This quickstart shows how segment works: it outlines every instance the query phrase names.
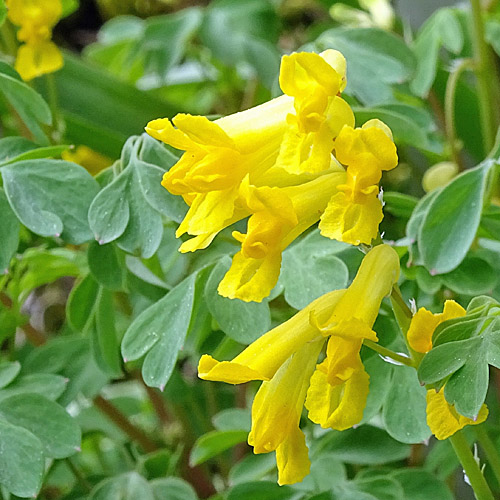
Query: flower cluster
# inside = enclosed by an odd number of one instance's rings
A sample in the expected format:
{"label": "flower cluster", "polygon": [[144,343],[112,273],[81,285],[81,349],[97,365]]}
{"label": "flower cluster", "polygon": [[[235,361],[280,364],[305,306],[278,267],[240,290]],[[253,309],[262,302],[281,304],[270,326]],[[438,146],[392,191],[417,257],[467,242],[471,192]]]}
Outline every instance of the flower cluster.
{"label": "flower cluster", "polygon": [[18,50],[15,64],[15,68],[23,79],[27,81],[39,76],[56,71],[63,66],[63,58],[59,49],[51,40],[52,30],[62,15],[62,5],[61,0],[5,0],[8,8],[8,18],[14,25],[19,26],[17,37],[20,42],[24,42]]}
{"label": "flower cluster", "polygon": [[193,237],[183,243],[180,250],[186,252],[206,248],[220,231],[238,221],[248,217],[247,233],[233,232],[234,238],[241,243],[241,250],[234,256],[232,265],[219,286],[219,293],[227,297],[259,302],[271,292],[279,276],[282,252],[296,237],[321,219],[320,228],[324,236],[355,244],[369,243],[376,237],[382,216],[382,205],[378,197],[378,185],[382,171],[394,168],[397,163],[396,149],[389,128],[378,120],[371,120],[359,128],[354,128],[354,115],[349,105],[340,95],[346,84],[346,61],[338,51],[327,50],[321,54],[297,53],[282,58],[279,83],[285,95],[254,108],[210,122],[206,117],[179,114],[171,121],[165,118],[151,121],[145,129],[152,136],[185,152],[177,163],[164,176],[162,185],[172,193],[183,196],[190,209],[177,231],[177,237],[187,233]]}
{"label": "flower cluster", "polygon": [[[427,424],[437,439],[442,440],[446,439],[467,425],[475,425],[484,422],[488,415],[488,408],[483,404],[476,419],[471,419],[459,414],[445,399],[444,386],[438,390],[431,389],[427,390]],[[419,353],[426,353],[433,348],[432,338],[435,330],[442,322],[452,319],[462,317],[466,315],[465,309],[453,300],[446,300],[443,312],[434,314],[422,307],[417,312],[413,317],[407,335],[408,343],[413,350]]]}
{"label": "flower cluster", "polygon": [[[354,280],[347,290],[333,291],[317,299],[289,320],[263,335],[231,361],[217,361],[207,354],[201,357],[198,369],[200,378],[238,384],[254,380],[263,380],[262,384],[255,397],[252,409],[252,428],[247,440],[256,453],[276,452],[280,484],[296,483],[309,473],[310,464],[304,435],[299,426],[303,406],[307,407],[309,419],[325,428],[343,430],[361,422],[369,387],[369,377],[364,368],[359,354],[364,339],[377,340],[376,333],[372,330],[382,299],[389,294],[399,275],[399,259],[397,253],[387,245],[373,247],[364,258]],[[326,342],[326,356],[320,364],[316,364]]]}

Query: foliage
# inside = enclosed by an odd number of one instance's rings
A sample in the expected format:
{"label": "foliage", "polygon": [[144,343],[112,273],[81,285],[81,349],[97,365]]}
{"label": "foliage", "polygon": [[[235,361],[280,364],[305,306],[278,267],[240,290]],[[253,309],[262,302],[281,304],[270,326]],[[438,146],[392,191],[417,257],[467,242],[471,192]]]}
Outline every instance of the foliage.
{"label": "foliage", "polygon": [[[418,28],[385,1],[216,0],[212,2],[147,2],[153,16],[124,2],[97,1],[101,13],[113,13],[80,53],[69,49],[85,2],[62,1],[58,25],[46,21],[65,66],[23,80],[14,67],[22,36],[12,17],[15,1],[0,2],[0,116],[2,124],[0,151],[0,498],[193,500],[197,499],[400,500],[474,498],[463,477],[463,468],[479,500],[500,493],[499,375],[500,363],[500,83],[495,67],[500,55],[500,7],[495,0],[479,11],[478,3],[438,9]],[[379,118],[391,128],[400,164],[382,176],[384,216],[374,247],[384,242],[397,251],[402,272],[390,298],[383,299],[374,327],[378,343],[365,336],[359,359],[371,380],[361,423],[345,430],[323,430],[301,417],[311,462],[310,474],[296,484],[277,485],[276,459],[267,453],[256,454],[245,444],[251,428],[251,402],[259,387],[254,380],[240,387],[198,379],[197,366],[202,354],[227,361],[305,308],[313,324],[313,302],[352,284],[370,244],[355,246],[322,236],[323,228],[310,227],[282,252],[280,277],[269,295],[259,302],[224,297],[216,291],[240,245],[231,235],[245,233],[247,214],[220,232],[207,249],[184,253],[178,251],[186,236],[175,237],[193,199],[171,194],[160,183],[183,153],[143,132],[149,121],[182,113],[206,115],[213,119],[262,104],[281,94],[279,78],[281,56],[294,51],[319,52],[338,49],[347,59],[347,85],[342,95],[354,112],[357,127]],[[436,440],[425,409],[436,392],[466,428],[448,440]],[[428,310],[429,350],[419,351],[406,334],[418,315],[410,302]],[[367,308],[383,278],[373,273],[357,306]],[[449,317],[443,302],[452,299],[465,310]],[[473,460],[469,445],[477,442],[484,476]],[[315,322],[326,337],[338,327]],[[490,417],[479,425],[487,403]],[[431,168],[448,161],[452,168]],[[34,44],[52,43],[41,37]]]}

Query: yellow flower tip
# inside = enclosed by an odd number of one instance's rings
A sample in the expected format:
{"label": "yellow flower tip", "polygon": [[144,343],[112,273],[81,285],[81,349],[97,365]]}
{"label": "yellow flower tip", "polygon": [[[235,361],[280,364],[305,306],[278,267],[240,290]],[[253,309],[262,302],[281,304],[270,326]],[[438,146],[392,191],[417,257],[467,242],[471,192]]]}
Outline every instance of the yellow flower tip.
{"label": "yellow flower tip", "polygon": [[407,335],[408,342],[411,348],[420,353],[426,353],[432,349],[432,339],[435,329],[443,322],[447,320],[465,316],[466,312],[462,306],[453,300],[446,300],[444,307],[443,312],[434,314],[422,307],[417,312],[413,317]]}
{"label": "yellow flower tip", "polygon": [[15,64],[15,68],[23,80],[28,81],[45,74],[48,74],[56,71],[63,67],[64,63],[62,54],[56,45],[50,41],[46,41],[39,44],[32,45],[28,44],[21,45],[18,50]]}
{"label": "yellow flower tip", "polygon": [[219,362],[209,355],[203,355],[200,359],[198,366],[198,377],[204,380],[225,382],[231,384],[239,384],[254,380],[269,380],[266,376],[252,369],[248,366],[230,361],[225,361]]}
{"label": "yellow flower tip", "polygon": [[145,130],[149,135],[158,140],[162,140],[162,134],[165,129],[172,128],[172,124],[168,118],[161,118],[152,120],[146,125]]}
{"label": "yellow flower tip", "polygon": [[218,286],[218,293],[223,296],[232,299],[237,298],[246,302],[254,301],[261,302],[264,298],[268,296],[272,289],[276,284],[279,277],[281,262],[281,249],[276,251],[270,252],[262,259],[255,259],[244,255],[241,251],[234,255],[231,267]]}
{"label": "yellow flower tip", "polygon": [[276,451],[276,458],[278,470],[278,485],[293,484],[300,482],[309,474],[311,464],[308,455],[308,449],[305,440],[304,433],[298,428],[294,428],[285,441],[279,445]]}
{"label": "yellow flower tip", "polygon": [[320,53],[320,56],[340,75],[341,79],[340,92],[344,90],[347,82],[346,79],[346,73],[347,67],[346,60],[342,53],[336,50],[332,49],[328,49]]}
{"label": "yellow flower tip", "polygon": [[351,338],[376,338],[372,328],[379,311],[380,305],[384,297],[388,296],[399,277],[400,267],[398,253],[388,245],[384,244],[373,247],[365,256],[353,281],[334,309],[332,315],[324,325],[332,325],[330,332],[334,335],[348,337],[348,331],[352,328]]}
{"label": "yellow flower tip", "polygon": [[446,439],[467,425],[477,425],[485,421],[488,416],[488,410],[487,405],[483,404],[478,414],[476,419],[470,419],[460,414],[455,410],[454,406],[449,404],[444,397],[444,388],[437,392],[432,389],[427,392],[427,423],[432,432],[438,440],[442,440]]}
{"label": "yellow flower tip", "polygon": [[321,367],[328,362],[325,360],[317,369],[312,376],[305,404],[309,419],[325,428],[330,428],[338,430],[345,430],[359,423],[362,419],[369,390],[369,377],[363,367],[354,371],[348,380],[337,385],[328,384],[326,371]]}
{"label": "yellow flower tip", "polygon": [[392,131],[389,126],[385,124],[385,123],[378,119],[371,119],[366,122],[362,125],[362,129],[368,129],[372,127],[378,128],[378,129],[382,130],[391,141],[393,141],[393,136]]}
{"label": "yellow flower tip", "polygon": [[[314,53],[300,52],[283,56],[281,62],[279,81],[281,88],[286,95],[292,96],[301,100],[311,95],[311,85],[316,89],[315,97],[320,99],[324,96],[335,96],[339,92],[342,80],[342,76],[321,55]],[[337,58],[329,52],[326,57],[330,57],[333,62],[337,62]]]}

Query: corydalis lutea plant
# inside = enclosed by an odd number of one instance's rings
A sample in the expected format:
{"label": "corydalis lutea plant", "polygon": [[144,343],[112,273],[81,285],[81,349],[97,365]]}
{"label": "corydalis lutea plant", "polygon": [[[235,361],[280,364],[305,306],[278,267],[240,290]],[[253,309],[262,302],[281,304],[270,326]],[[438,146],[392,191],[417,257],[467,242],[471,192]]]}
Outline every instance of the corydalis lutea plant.
{"label": "corydalis lutea plant", "polygon": [[[328,50],[320,54],[300,53],[282,57],[280,85],[285,95],[252,109],[211,122],[203,117],[180,114],[172,120],[160,119],[149,123],[146,129],[150,135],[186,153],[164,176],[162,185],[172,193],[182,195],[190,208],[177,232],[177,237],[187,233],[194,237],[181,245],[181,253],[207,248],[221,230],[248,216],[247,233],[233,232],[234,238],[241,243],[241,249],[234,257],[231,267],[219,285],[219,293],[230,298],[259,301],[269,294],[279,278],[282,251],[298,236],[317,222],[322,236],[355,245],[363,244],[368,251],[351,285],[345,290],[336,290],[320,297],[289,320],[266,333],[231,361],[218,361],[209,355],[202,355],[198,368],[200,379],[238,384],[254,380],[263,381],[252,405],[252,425],[248,440],[255,453],[276,452],[279,485],[300,482],[309,473],[310,465],[305,436],[299,427],[303,406],[307,409],[309,419],[325,428],[344,430],[361,423],[371,380],[361,360],[360,351],[363,345],[393,357],[416,369],[424,353],[432,348],[432,334],[438,325],[450,318],[464,315],[465,311],[453,301],[447,303],[442,315],[433,315],[422,309],[408,322],[408,309],[401,301],[397,285],[400,265],[398,253],[379,239],[378,228],[383,216],[379,185],[383,173],[396,167],[398,160],[390,129],[380,120],[373,119],[354,129],[354,113],[340,95],[346,84],[345,59],[338,51]],[[427,423],[438,439],[446,439],[468,424],[479,424],[487,418],[487,408],[483,405],[474,419],[461,415],[445,398],[442,387],[429,386],[427,394]],[[413,357],[405,358],[377,345],[378,338],[373,328],[382,300],[393,293],[397,315],[407,314],[406,324],[401,324],[403,336]]]}

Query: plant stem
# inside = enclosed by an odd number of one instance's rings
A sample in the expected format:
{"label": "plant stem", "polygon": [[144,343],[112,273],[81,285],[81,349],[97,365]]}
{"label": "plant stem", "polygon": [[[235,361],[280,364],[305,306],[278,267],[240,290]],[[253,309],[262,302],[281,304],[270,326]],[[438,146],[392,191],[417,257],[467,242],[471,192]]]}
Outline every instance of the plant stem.
{"label": "plant stem", "polygon": [[73,474],[80,484],[81,484],[85,491],[89,492],[92,490],[92,486],[81,471],[72,460],[70,457],[65,458],[66,463]]}
{"label": "plant stem", "polygon": [[484,425],[479,425],[474,428],[477,437],[480,445],[486,455],[489,464],[499,484],[500,484],[500,455],[494,443],[491,439]]}
{"label": "plant stem", "polygon": [[126,434],[130,437],[131,440],[136,441],[147,453],[152,452],[157,450],[158,448],[154,442],[140,429],[131,423],[127,417],[115,406],[110,402],[98,394],[93,401],[97,408],[103,412],[106,416]]}
{"label": "plant stem", "polygon": [[475,63],[474,67],[477,80],[477,85],[480,115],[481,128],[485,155],[490,151],[493,146],[496,129],[494,110],[494,106],[491,86],[494,82],[496,78],[493,61],[491,61],[491,55],[484,39],[484,28],[482,16],[481,0],[470,0],[472,15],[472,39]]}
{"label": "plant stem", "polygon": [[460,156],[460,151],[458,147],[456,134],[455,131],[455,97],[457,85],[461,75],[464,71],[473,67],[474,63],[472,59],[463,59],[460,63],[449,76],[446,87],[444,104],[445,110],[445,126],[446,136],[450,146],[452,158],[455,164],[459,166],[460,170],[463,170],[463,163]]}
{"label": "plant stem", "polygon": [[363,344],[374,351],[385,357],[388,357],[399,363],[409,366],[413,367],[415,366],[413,362],[410,358],[403,356],[395,352],[372,341],[368,339],[364,339]]}
{"label": "plant stem", "polygon": [[494,497],[482,473],[476,460],[471,451],[466,439],[461,431],[459,431],[449,438],[449,439],[466,475],[475,494],[477,500],[494,500]]}
{"label": "plant stem", "polygon": [[407,348],[412,360],[412,365],[417,369],[423,357],[423,354],[417,352],[412,349],[408,342],[407,333],[410,326],[413,315],[402,296],[399,286],[395,284],[392,289],[391,297],[391,302],[394,314],[403,336]]}

